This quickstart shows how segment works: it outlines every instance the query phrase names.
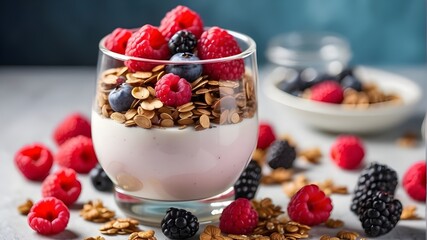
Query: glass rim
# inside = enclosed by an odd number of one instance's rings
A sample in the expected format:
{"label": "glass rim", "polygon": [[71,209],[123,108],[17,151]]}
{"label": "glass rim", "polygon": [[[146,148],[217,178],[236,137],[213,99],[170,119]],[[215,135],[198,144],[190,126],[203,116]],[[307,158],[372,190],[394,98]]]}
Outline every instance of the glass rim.
{"label": "glass rim", "polygon": [[[109,35],[104,36],[99,43],[99,49],[102,53],[115,59],[123,61],[132,60],[151,63],[160,65],[165,64],[201,64],[216,63],[230,61],[239,59],[243,59],[247,57],[256,52],[256,43],[252,38],[245,34],[238,32],[226,29],[225,30],[235,38],[239,39],[248,44],[248,46],[245,50],[238,54],[220,58],[200,60],[194,61],[180,61],[160,60],[144,58],[129,56],[111,51],[105,47],[105,40]],[[130,29],[133,31],[139,29]]]}

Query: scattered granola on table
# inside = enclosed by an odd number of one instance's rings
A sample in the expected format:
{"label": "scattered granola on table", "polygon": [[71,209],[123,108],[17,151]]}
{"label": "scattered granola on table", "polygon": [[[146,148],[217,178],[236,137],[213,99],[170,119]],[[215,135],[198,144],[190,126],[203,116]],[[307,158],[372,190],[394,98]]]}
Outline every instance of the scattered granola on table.
{"label": "scattered granola on table", "polygon": [[100,200],[93,200],[95,201],[90,201],[87,203],[83,205],[83,208],[80,212],[80,216],[82,216],[85,220],[98,223],[103,223],[109,221],[113,218],[115,217],[115,212],[110,210],[104,206],[102,201]]}
{"label": "scattered granola on table", "polygon": [[24,203],[18,206],[18,208],[17,208],[20,214],[24,215],[28,215],[29,211],[30,213],[31,208],[33,205],[33,203],[31,199],[26,199],[28,200]]}

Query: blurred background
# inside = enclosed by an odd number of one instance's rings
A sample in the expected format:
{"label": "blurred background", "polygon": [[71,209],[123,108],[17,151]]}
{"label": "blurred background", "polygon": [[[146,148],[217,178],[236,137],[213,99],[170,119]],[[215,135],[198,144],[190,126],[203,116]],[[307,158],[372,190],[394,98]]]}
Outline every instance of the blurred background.
{"label": "blurred background", "polygon": [[425,0],[312,0],[271,0],[267,1],[251,0],[182,1],[162,0],[152,1],[130,0],[75,0],[71,1],[43,0],[19,0],[9,1],[1,0],[0,17],[0,65],[96,65],[99,40],[117,27],[136,28],[146,23],[158,25],[165,13],[179,4],[186,5],[200,14],[206,26],[216,25],[245,33],[253,37],[258,45],[258,59],[260,65],[267,63],[265,52],[268,41],[277,34],[294,31],[329,31],[338,33],[347,38],[351,45],[353,53],[352,64],[382,65],[411,65],[426,64],[426,4]]}

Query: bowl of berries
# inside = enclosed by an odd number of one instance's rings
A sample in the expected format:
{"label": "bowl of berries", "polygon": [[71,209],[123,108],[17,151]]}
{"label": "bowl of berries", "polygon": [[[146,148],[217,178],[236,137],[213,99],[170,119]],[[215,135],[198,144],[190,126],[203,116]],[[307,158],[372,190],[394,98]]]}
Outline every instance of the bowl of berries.
{"label": "bowl of berries", "polygon": [[420,87],[409,79],[396,74],[373,68],[362,66],[350,67],[335,75],[322,75],[316,74],[315,70],[308,68],[300,71],[283,67],[276,67],[267,78],[262,89],[268,97],[286,108],[290,116],[294,117],[312,127],[330,132],[345,133],[354,133],[365,134],[384,131],[400,124],[410,116],[421,97],[422,91]]}

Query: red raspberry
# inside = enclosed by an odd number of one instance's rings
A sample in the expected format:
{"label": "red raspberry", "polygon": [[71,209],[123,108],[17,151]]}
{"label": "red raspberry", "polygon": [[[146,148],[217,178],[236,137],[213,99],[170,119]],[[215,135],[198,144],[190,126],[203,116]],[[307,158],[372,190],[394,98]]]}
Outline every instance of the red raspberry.
{"label": "red raspberry", "polygon": [[198,40],[199,36],[200,37],[203,31],[203,22],[201,18],[198,14],[187,7],[180,5],[168,12],[165,16],[161,21],[159,28],[160,31],[167,40],[168,40],[177,32],[181,30],[187,30],[194,34]]}
{"label": "red raspberry", "polygon": [[317,185],[311,184],[303,187],[292,197],[288,205],[287,209],[289,217],[294,221],[303,224],[311,226],[320,224],[327,221],[333,208],[332,203],[330,198],[326,196],[324,192],[320,190]]}
{"label": "red raspberry", "polygon": [[55,157],[55,161],[61,166],[70,168],[74,169],[77,173],[88,173],[91,169],[95,167],[98,162],[94,149],[92,141],[90,138],[81,135],[70,139],[60,146],[57,153]]}
{"label": "red raspberry", "polygon": [[160,99],[165,105],[176,107],[184,104],[190,102],[192,94],[191,87],[190,83],[183,78],[180,78],[179,76],[172,73],[168,73],[161,78],[156,84],[155,89],[156,93],[156,97]]}
{"label": "red raspberry", "polygon": [[[129,38],[125,53],[126,55],[141,58],[161,60],[169,59],[170,54],[167,42],[163,36],[157,28],[151,25],[146,24],[137,31],[133,33],[131,37]],[[124,62],[130,71],[150,71],[156,64],[149,63],[142,61],[132,60],[128,60]]]}
{"label": "red raspberry", "polygon": [[316,84],[312,87],[311,88],[311,94],[310,99],[316,101],[331,103],[338,104],[342,102],[344,97],[343,90],[341,86],[341,85],[336,82],[331,80],[329,80]]}
{"label": "red raspberry", "polygon": [[46,146],[36,143],[31,145],[27,145],[18,150],[18,151],[15,155],[14,160],[16,165],[21,172],[27,179],[32,180],[43,180],[48,176],[53,163],[53,157],[51,152]]}
{"label": "red raspberry", "polygon": [[91,128],[90,123],[86,117],[79,113],[75,113],[68,115],[55,129],[53,135],[53,137],[55,141],[58,145],[60,145],[69,139],[79,135],[82,135],[90,138],[91,136]]}
{"label": "red raspberry", "polygon": [[340,135],[331,146],[330,155],[334,163],[340,167],[348,170],[357,169],[361,164],[363,160],[365,153],[364,147],[361,139],[353,135]]}
{"label": "red raspberry", "polygon": [[67,205],[73,204],[78,198],[81,192],[81,183],[77,178],[77,174],[73,169],[67,168],[62,168],[55,173],[50,175],[43,181],[42,186],[42,197],[53,197],[57,198],[63,202]]}
{"label": "red raspberry", "polygon": [[414,164],[406,171],[403,177],[403,186],[408,195],[415,200],[425,202],[426,200],[426,163],[423,161]]}
{"label": "red raspberry", "polygon": [[251,234],[257,225],[258,221],[258,216],[257,212],[253,209],[249,200],[244,198],[239,198],[234,201],[228,206],[224,209],[220,217],[220,221],[219,226],[222,232],[230,234]]}
{"label": "red raspberry", "polygon": [[28,223],[32,229],[41,234],[46,235],[56,234],[62,232],[66,228],[69,221],[70,215],[69,209],[67,207],[63,202],[58,199],[54,197],[48,197],[44,198],[33,205],[28,215]]}
{"label": "red raspberry", "polygon": [[271,144],[273,142],[276,140],[276,137],[272,126],[268,123],[260,123],[259,125],[258,140],[257,144],[257,148],[263,149],[267,149]]}
{"label": "red raspberry", "polygon": [[116,28],[112,33],[108,35],[108,36],[105,40],[105,47],[111,51],[122,54],[125,54],[125,52],[128,40],[131,37],[132,33],[130,30],[121,28]]}
{"label": "red raspberry", "polygon": [[[237,42],[232,35],[231,35],[225,30],[218,27],[213,27],[208,30],[204,32],[197,43],[198,55],[200,59],[213,59],[231,56],[241,53],[241,50]],[[207,64],[203,65],[204,73],[208,75],[213,79],[232,80],[237,80],[241,78],[244,72],[244,63],[243,59],[237,59],[231,61]]]}

